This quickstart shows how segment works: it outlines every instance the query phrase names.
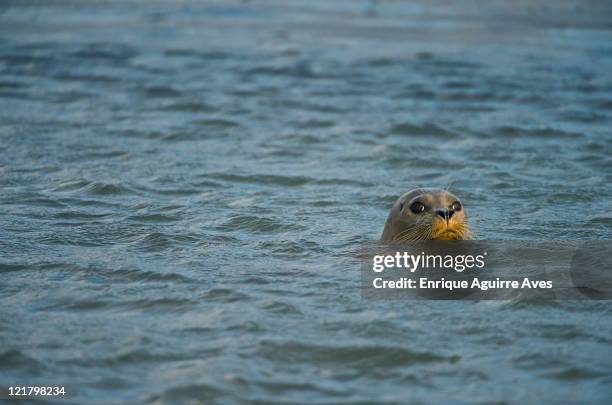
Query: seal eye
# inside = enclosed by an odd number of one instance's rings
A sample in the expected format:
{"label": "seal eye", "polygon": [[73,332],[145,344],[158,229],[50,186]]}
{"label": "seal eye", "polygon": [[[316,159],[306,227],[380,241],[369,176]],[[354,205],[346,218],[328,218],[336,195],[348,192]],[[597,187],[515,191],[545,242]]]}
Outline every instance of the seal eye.
{"label": "seal eye", "polygon": [[418,201],[411,204],[410,209],[413,213],[417,214],[422,213],[425,209],[425,205]]}
{"label": "seal eye", "polygon": [[462,206],[460,202],[456,201],[451,204],[451,209],[454,211],[460,211],[462,208]]}

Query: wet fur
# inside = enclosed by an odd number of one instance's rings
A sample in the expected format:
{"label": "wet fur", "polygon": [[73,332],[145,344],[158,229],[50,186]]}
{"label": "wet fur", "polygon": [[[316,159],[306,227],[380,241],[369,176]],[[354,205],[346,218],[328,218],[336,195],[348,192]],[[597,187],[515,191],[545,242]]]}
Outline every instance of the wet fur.
{"label": "wet fur", "polygon": [[[426,240],[461,240],[470,239],[470,232],[467,219],[467,213],[461,200],[447,190],[431,189],[414,189],[399,197],[390,210],[381,238],[381,242],[400,242]],[[435,213],[437,209],[447,209],[455,201],[459,201],[463,207],[460,211],[456,211],[450,219],[446,221]],[[426,206],[426,211],[416,214],[410,211],[409,206],[415,201],[423,202]]]}

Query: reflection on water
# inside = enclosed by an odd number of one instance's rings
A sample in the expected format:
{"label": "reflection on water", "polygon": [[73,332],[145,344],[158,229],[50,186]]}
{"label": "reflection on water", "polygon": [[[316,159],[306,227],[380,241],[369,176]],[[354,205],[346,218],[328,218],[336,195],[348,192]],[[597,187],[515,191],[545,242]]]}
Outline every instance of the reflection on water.
{"label": "reflection on water", "polygon": [[611,198],[612,8],[604,2],[464,1],[451,6],[436,2],[194,2],[10,2],[0,6],[0,304],[0,384],[68,384],[76,404],[109,398],[119,401],[310,402],[440,400],[488,401],[545,399],[602,402],[610,398],[610,305],[606,302],[509,301],[499,302],[370,302],[361,299],[359,261],[350,254],[360,243],[379,238],[389,208],[399,194],[416,186],[450,187],[465,203],[478,239],[611,239]]}

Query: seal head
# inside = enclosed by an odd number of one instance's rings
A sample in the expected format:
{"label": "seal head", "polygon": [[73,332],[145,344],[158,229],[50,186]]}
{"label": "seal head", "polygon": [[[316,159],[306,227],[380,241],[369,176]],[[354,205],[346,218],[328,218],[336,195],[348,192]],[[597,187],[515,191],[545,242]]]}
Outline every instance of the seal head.
{"label": "seal head", "polygon": [[416,189],[408,192],[399,197],[392,207],[386,222],[381,238],[381,242],[398,242],[424,240],[460,240],[469,239],[469,230],[466,211],[461,201],[454,195],[446,190],[434,189]]}

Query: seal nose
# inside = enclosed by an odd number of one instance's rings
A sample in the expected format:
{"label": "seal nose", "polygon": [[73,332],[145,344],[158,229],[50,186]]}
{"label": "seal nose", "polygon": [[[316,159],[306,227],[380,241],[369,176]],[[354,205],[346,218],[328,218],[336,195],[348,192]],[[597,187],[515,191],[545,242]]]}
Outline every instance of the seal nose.
{"label": "seal nose", "polygon": [[443,218],[447,221],[452,217],[455,211],[453,210],[439,210],[438,209],[437,214]]}

